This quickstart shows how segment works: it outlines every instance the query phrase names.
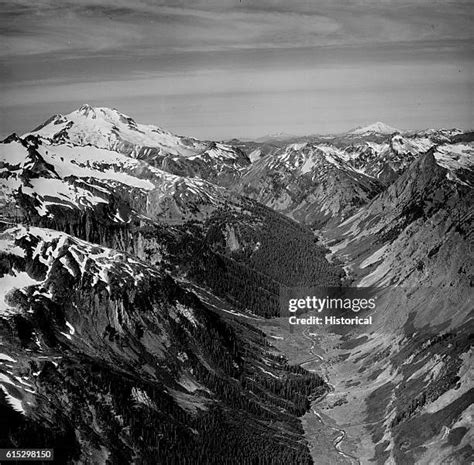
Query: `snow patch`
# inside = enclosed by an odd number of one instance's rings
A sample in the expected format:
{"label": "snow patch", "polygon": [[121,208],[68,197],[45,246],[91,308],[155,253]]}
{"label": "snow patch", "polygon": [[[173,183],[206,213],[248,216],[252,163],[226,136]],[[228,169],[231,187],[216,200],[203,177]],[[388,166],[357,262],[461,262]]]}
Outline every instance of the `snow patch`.
{"label": "snow patch", "polygon": [[22,401],[12,396],[4,386],[0,384],[0,387],[3,391],[5,395],[8,404],[16,411],[25,415],[26,413],[22,405]]}
{"label": "snow patch", "polygon": [[182,304],[178,302],[176,304],[176,308],[181,315],[182,315],[190,321],[193,325],[193,326],[197,327],[198,323],[198,322],[195,317],[194,312],[191,308],[187,307]]}
{"label": "snow patch", "polygon": [[0,354],[0,360],[10,361],[11,362],[15,363],[18,361],[9,356],[5,354],[1,353]]}
{"label": "snow patch", "polygon": [[363,261],[360,265],[360,268],[363,269],[381,260],[382,260],[386,250],[389,248],[389,244],[387,244],[375,252],[370,256]]}
{"label": "snow patch", "polygon": [[10,313],[13,309],[6,301],[6,296],[14,289],[22,289],[39,283],[40,282],[30,277],[26,272],[22,271],[20,272],[13,270],[14,275],[7,274],[0,278],[0,315],[3,314]]}

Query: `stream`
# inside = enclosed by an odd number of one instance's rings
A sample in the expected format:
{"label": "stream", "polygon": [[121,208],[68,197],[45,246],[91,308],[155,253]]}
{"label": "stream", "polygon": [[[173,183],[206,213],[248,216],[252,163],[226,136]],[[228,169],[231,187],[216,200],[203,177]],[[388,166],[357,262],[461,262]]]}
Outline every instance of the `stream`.
{"label": "stream", "polygon": [[[358,458],[345,452],[341,448],[342,444],[347,435],[345,430],[330,425],[325,422],[314,407],[323,401],[329,393],[335,391],[334,385],[330,383],[328,378],[327,373],[322,373],[323,378],[329,387],[329,391],[327,392],[313,403],[311,410],[313,414],[317,417],[318,421],[323,424],[327,428],[339,433],[337,437],[333,441],[333,446],[337,453],[349,461],[350,464],[360,465],[361,463]],[[308,352],[313,357],[299,364],[302,366],[317,359],[324,361],[323,357],[314,353],[315,342],[310,333],[308,328],[303,331],[302,335],[311,342],[311,346]]]}

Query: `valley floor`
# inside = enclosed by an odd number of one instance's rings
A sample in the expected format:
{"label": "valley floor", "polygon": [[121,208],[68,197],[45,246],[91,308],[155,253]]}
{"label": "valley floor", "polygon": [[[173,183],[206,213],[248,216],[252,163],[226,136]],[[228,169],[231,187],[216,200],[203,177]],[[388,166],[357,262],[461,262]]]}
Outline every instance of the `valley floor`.
{"label": "valley floor", "polygon": [[[313,402],[310,411],[305,414],[302,421],[313,459],[316,464],[326,465],[361,464],[366,463],[373,455],[373,446],[370,439],[370,433],[364,429],[365,408],[364,399],[368,386],[361,386],[357,391],[350,387],[353,375],[348,369],[347,364],[341,364],[341,360],[347,352],[337,348],[340,336],[328,332],[317,328],[300,326],[290,329],[287,320],[282,318],[260,323],[260,328],[266,332],[272,340],[275,347],[289,358],[289,362],[298,364],[308,370],[322,374],[330,389],[326,395]],[[340,407],[350,405],[350,409]]]}
{"label": "valley floor", "polygon": [[[390,357],[390,345],[396,347],[399,342],[396,335],[375,327],[358,334],[338,334],[323,326],[290,326],[285,318],[259,322],[259,327],[266,332],[275,348],[287,356],[290,362],[322,375],[329,387],[327,394],[313,402],[310,410],[301,418],[314,463],[318,465],[363,465],[388,463],[426,465],[448,463],[462,465],[470,463],[471,451],[469,444],[472,434],[470,427],[473,406],[472,389],[472,369],[470,376],[468,367],[472,365],[472,350],[465,354],[465,367],[458,371],[461,381],[431,402],[418,409],[418,418],[410,416],[394,427],[393,423],[396,412],[406,410],[413,399],[430,386],[418,387],[412,398],[398,397],[400,390],[415,379],[436,375],[436,366],[431,369],[429,363],[436,361],[436,356],[428,355],[422,365],[410,362],[414,355],[402,360],[400,369],[395,368]],[[408,375],[402,370],[409,370]],[[455,439],[459,433],[460,440]]]}

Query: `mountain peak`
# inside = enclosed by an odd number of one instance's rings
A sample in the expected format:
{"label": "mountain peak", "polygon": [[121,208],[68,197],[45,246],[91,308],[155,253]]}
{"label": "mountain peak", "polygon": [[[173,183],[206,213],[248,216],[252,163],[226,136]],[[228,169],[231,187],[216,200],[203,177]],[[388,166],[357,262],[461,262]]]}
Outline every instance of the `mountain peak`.
{"label": "mountain peak", "polygon": [[[154,158],[155,163],[170,163],[169,159],[164,161],[166,157],[188,158],[194,168],[175,167],[175,171],[180,174],[188,168],[195,176],[197,171],[201,170],[203,164],[207,164],[209,159],[213,159],[220,170],[230,170],[232,166],[244,166],[249,162],[246,156],[240,150],[225,144],[215,142],[198,140],[190,137],[179,136],[154,125],[136,123],[134,119],[114,108],[100,107],[95,107],[85,104],[70,113],[65,115],[55,115],[29,133],[59,143],[71,143],[75,145],[90,145],[99,148],[123,153],[133,158],[148,159]],[[207,171],[218,172],[216,167],[208,167]]]}
{"label": "mountain peak", "polygon": [[134,123],[132,118],[120,112],[116,108],[100,107],[94,107],[88,104],[83,104],[77,109],[65,116],[69,118],[73,118],[79,116],[87,118],[96,119],[103,119],[107,121],[114,122],[120,121],[124,123]]}
{"label": "mountain peak", "polygon": [[83,104],[76,110],[75,110],[69,114],[77,114],[81,115],[85,117],[90,117],[94,118],[97,116],[97,112],[98,108],[95,108],[88,104]]}
{"label": "mountain peak", "polygon": [[79,112],[86,112],[91,110],[94,108],[91,105],[87,104],[83,104],[76,110]]}
{"label": "mountain peak", "polygon": [[386,124],[382,122],[376,122],[369,125],[357,128],[351,131],[350,130],[350,134],[360,134],[360,135],[369,133],[388,134],[392,134],[400,131],[399,130]]}

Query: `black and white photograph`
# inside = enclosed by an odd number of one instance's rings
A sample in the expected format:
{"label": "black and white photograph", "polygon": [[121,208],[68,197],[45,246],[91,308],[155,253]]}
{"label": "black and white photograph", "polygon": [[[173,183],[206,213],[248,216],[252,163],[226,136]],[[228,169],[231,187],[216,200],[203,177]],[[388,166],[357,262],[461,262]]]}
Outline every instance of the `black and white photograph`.
{"label": "black and white photograph", "polygon": [[474,2],[457,0],[0,0],[0,437],[0,464],[124,465],[473,465],[474,453]]}

